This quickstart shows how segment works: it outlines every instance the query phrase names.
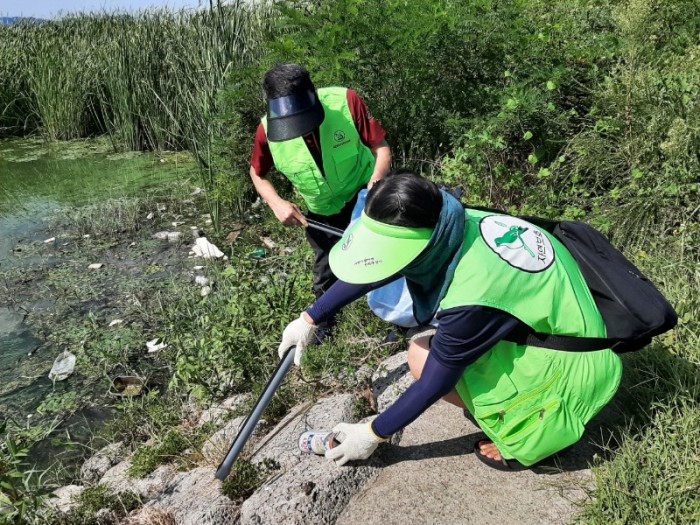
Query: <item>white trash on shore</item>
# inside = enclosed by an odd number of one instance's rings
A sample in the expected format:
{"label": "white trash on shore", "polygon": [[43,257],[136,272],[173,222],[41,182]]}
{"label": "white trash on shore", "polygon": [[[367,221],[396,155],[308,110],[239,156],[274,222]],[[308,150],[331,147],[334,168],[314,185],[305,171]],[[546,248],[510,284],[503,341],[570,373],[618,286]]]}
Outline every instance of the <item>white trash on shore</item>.
{"label": "white trash on shore", "polygon": [[101,269],[104,265],[104,263],[93,263],[88,266],[88,269]]}
{"label": "white trash on shore", "polygon": [[155,239],[162,240],[167,240],[170,242],[174,242],[180,239],[182,233],[178,231],[161,231],[156,233],[151,236]]}
{"label": "white trash on shore", "polygon": [[55,360],[51,370],[48,375],[49,379],[53,381],[60,381],[64,380],[72,374],[74,370],[76,361],[76,356],[67,350],[59,354]]}
{"label": "white trash on shore", "polygon": [[168,344],[164,343],[158,343],[159,339],[160,338],[156,338],[152,340],[147,342],[146,345],[148,349],[148,353],[152,353],[160,351],[168,347]]}
{"label": "white trash on shore", "polygon": [[209,279],[203,276],[196,276],[195,281],[196,284],[202,286],[207,286],[209,283]]}
{"label": "white trash on shore", "polygon": [[195,244],[192,249],[195,255],[195,256],[205,258],[205,259],[225,257],[223,252],[214,244],[210,243],[206,237],[200,237],[196,239]]}

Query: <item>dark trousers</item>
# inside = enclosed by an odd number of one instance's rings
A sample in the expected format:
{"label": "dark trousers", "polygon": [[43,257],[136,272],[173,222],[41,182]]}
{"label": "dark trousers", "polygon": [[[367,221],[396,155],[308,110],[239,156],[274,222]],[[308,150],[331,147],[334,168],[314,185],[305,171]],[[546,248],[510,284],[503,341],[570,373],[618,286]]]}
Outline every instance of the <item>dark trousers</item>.
{"label": "dark trousers", "polygon": [[[328,258],[330,250],[340,239],[340,237],[309,227],[305,229],[307,239],[310,244],[315,255],[315,259],[313,269],[313,292],[318,299],[337,279],[330,269]],[[328,216],[321,215],[311,212],[306,213],[308,218],[339,229],[344,230],[350,222],[353,209],[357,200],[357,192],[354,197],[344,207],[339,213]]]}

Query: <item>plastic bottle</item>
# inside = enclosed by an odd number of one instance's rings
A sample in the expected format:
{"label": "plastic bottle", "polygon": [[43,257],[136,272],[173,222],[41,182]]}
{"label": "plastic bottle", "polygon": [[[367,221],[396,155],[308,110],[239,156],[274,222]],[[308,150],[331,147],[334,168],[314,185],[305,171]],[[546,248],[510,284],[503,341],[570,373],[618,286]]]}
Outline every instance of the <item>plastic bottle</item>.
{"label": "plastic bottle", "polygon": [[300,450],[305,453],[312,453],[320,455],[324,455],[326,451],[333,448],[340,443],[335,439],[338,433],[322,431],[307,431],[300,436],[298,441]]}

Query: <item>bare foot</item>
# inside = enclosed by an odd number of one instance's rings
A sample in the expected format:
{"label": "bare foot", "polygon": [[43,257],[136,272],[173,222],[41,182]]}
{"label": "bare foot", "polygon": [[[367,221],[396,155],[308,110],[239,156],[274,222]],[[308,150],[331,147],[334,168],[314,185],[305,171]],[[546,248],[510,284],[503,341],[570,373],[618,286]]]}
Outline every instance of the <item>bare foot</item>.
{"label": "bare foot", "polygon": [[480,453],[486,456],[497,461],[501,461],[502,457],[497,447],[493,442],[489,441],[479,441]]}

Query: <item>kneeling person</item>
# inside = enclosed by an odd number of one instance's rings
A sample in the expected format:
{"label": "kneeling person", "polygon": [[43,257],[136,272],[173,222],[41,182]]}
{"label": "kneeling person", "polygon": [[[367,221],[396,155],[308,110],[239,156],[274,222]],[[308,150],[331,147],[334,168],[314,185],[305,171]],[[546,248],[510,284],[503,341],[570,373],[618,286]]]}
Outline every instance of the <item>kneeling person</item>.
{"label": "kneeling person", "polygon": [[408,362],[416,381],[395,403],[369,424],[342,424],[335,428],[346,435],[342,444],[326,452],[340,463],[369,457],[379,443],[410,423],[441,397],[468,410],[490,440],[476,444],[476,457],[493,467],[504,469],[532,465],[580,440],[586,424],[611,400],[619,385],[622,368],[620,358],[610,349],[579,353],[550,350],[509,341],[510,336],[526,329],[548,334],[595,338],[606,336],[606,327],[574,258],[554,236],[519,218],[463,208],[460,202],[425,179],[409,173],[391,174],[369,192],[364,214],[331,252],[330,265],[340,280],[284,331],[280,352],[296,344],[298,362],[318,323],[381,283],[398,276],[406,277],[419,321],[429,320],[437,312],[439,325],[434,337],[415,340],[409,348]]}

